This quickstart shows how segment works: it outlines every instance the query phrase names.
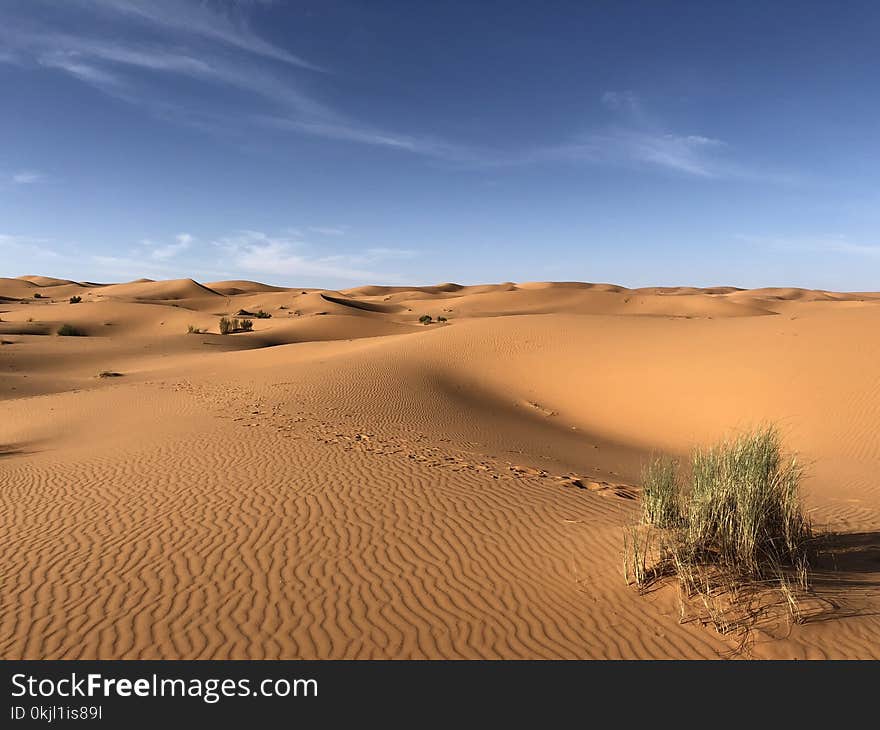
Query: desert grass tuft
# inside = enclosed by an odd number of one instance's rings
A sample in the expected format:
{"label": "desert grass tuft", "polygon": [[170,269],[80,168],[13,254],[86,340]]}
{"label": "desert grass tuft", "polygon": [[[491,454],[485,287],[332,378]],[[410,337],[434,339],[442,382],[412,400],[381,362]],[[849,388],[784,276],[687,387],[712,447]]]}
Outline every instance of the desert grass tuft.
{"label": "desert grass tuft", "polygon": [[625,529],[624,542],[625,577],[642,589],[660,577],[677,577],[682,603],[695,600],[702,606],[702,613],[722,634],[748,627],[767,606],[767,593],[776,592],[792,620],[800,620],[799,596],[809,589],[809,559],[813,533],[800,503],[800,483],[804,471],[796,458],[785,454],[778,430],[768,425],[708,448],[693,450],[688,474],[683,475],[680,465],[666,457],[653,460],[643,471],[644,488],[641,521]]}
{"label": "desert grass tuft", "polygon": [[84,336],[84,333],[71,324],[64,324],[59,327],[57,334],[60,336]]}
{"label": "desert grass tuft", "polygon": [[219,324],[220,334],[225,335],[240,332],[248,332],[253,330],[253,321],[250,319],[240,319],[236,317],[233,318],[221,317]]}
{"label": "desert grass tuft", "polygon": [[661,457],[651,461],[642,473],[643,487],[643,523],[664,528],[677,526],[681,521],[680,488],[677,470],[677,462],[667,457]]}

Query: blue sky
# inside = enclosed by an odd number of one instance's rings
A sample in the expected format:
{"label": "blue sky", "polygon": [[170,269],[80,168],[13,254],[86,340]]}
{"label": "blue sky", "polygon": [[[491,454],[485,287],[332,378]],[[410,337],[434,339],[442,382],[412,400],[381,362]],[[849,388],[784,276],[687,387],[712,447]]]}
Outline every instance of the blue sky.
{"label": "blue sky", "polygon": [[880,43],[880,3],[781,2],[398,2],[222,0],[0,0],[0,275],[42,274],[101,281],[191,276],[204,281],[244,277],[292,286],[552,280],[608,281],[628,285],[794,285],[849,290],[880,289]]}

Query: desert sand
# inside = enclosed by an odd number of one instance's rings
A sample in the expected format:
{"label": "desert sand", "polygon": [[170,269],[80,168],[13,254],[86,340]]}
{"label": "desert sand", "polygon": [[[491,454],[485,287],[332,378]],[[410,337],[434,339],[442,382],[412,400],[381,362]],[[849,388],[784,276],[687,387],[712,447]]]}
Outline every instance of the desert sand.
{"label": "desert sand", "polygon": [[[364,287],[340,291],[280,288],[251,282],[148,281],[108,285],[29,276],[0,279],[0,657],[5,659],[418,658],[880,658],[880,294],[777,289],[625,288],[606,284],[528,283],[478,286]],[[747,647],[696,622],[681,623],[675,592],[661,589],[640,596],[622,576],[622,527],[638,506],[640,470],[652,454],[686,455],[690,448],[769,420],[810,466],[804,496],[815,526],[841,534],[832,566],[819,566],[816,588],[826,608],[802,624],[756,630]],[[262,309],[272,315],[247,332],[219,335],[218,318]],[[66,322],[87,336],[57,336]]]}

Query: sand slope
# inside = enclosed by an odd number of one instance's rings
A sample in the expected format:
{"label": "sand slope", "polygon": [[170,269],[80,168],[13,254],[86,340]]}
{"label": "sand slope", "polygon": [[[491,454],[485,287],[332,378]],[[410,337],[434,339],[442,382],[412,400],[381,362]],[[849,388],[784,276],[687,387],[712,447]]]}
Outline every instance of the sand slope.
{"label": "sand slope", "polygon": [[[242,281],[200,284],[192,280],[101,285],[31,277],[0,281],[0,388],[0,562],[0,657],[13,658],[708,658],[725,655],[735,643],[695,624],[679,624],[675,597],[667,590],[641,596],[622,583],[621,527],[637,504],[639,469],[651,452],[678,452],[767,419],[780,423],[790,444],[812,464],[806,495],[815,522],[848,535],[819,591],[836,605],[817,620],[778,632],[756,632],[745,656],[796,658],[880,656],[880,490],[876,477],[880,451],[880,342],[867,335],[880,325],[880,295],[804,291],[670,288],[631,290],[612,285],[533,283],[478,286],[362,287],[341,291],[286,289]],[[254,332],[220,336],[218,318],[262,309],[273,316],[254,320]],[[57,337],[62,323],[73,324],[88,336]],[[82,290],[83,303],[68,304],[69,288]],[[421,325],[423,313],[449,322]]]}

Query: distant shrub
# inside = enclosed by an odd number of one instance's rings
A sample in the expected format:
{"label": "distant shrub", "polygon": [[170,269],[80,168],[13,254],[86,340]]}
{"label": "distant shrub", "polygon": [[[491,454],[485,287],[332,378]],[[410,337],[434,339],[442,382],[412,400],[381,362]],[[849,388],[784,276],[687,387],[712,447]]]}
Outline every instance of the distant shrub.
{"label": "distant shrub", "polygon": [[65,323],[58,329],[57,334],[60,336],[84,336],[84,333],[72,325]]}
{"label": "distant shrub", "polygon": [[43,298],[41,294],[39,293],[34,293],[33,298],[35,299],[39,299]]}
{"label": "distant shrub", "polygon": [[225,335],[243,331],[251,331],[253,326],[253,321],[249,319],[240,319],[237,317],[230,318],[222,317],[220,321],[220,330],[221,334]]}
{"label": "distant shrub", "polygon": [[447,318],[442,316],[441,316],[437,318],[437,320],[438,322],[443,323],[447,322]]}
{"label": "distant shrub", "polygon": [[423,315],[419,318],[419,322],[420,322],[425,325],[431,324],[433,320],[431,316],[427,315]]}
{"label": "distant shrub", "polygon": [[83,300],[80,296],[76,295],[71,297],[70,296],[69,303],[71,304],[75,304],[79,303]]}
{"label": "distant shrub", "polygon": [[103,371],[97,376],[100,378],[109,378],[122,377],[122,373],[117,372],[113,371]]}
{"label": "distant shrub", "polygon": [[271,314],[264,311],[264,310],[261,309],[257,312],[256,312],[254,316],[259,319],[266,319],[271,318]]}
{"label": "distant shrub", "polygon": [[191,324],[188,327],[187,332],[190,334],[202,334],[206,331],[202,328],[198,328]]}

